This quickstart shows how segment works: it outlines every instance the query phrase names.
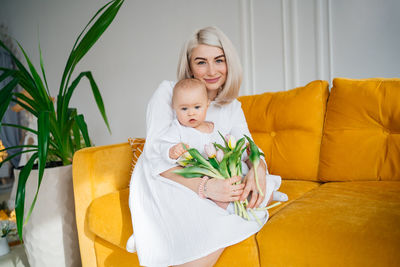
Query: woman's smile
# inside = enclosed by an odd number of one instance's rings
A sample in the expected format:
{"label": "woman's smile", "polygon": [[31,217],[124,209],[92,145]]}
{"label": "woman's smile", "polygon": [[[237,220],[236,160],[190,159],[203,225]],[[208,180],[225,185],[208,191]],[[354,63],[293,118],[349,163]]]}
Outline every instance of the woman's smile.
{"label": "woman's smile", "polygon": [[219,81],[220,77],[215,78],[209,79],[204,78],[205,82],[208,83],[217,83]]}

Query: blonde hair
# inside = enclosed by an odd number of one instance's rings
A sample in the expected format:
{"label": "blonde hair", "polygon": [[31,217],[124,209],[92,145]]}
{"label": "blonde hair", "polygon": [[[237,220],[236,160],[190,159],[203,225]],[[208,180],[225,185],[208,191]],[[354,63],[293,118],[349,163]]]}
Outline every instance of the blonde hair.
{"label": "blonde hair", "polygon": [[199,80],[194,78],[189,78],[187,79],[183,79],[177,82],[174,87],[173,89],[172,102],[172,106],[174,109],[174,105],[177,93],[186,89],[186,90],[191,89],[198,89],[203,90],[206,98],[208,99],[207,96],[207,90],[205,84]]}
{"label": "blonde hair", "polygon": [[190,66],[190,61],[192,50],[199,45],[202,44],[218,47],[222,49],[225,55],[227,67],[227,78],[221,90],[218,94],[215,100],[217,103],[222,105],[229,103],[238,97],[242,79],[242,69],[239,58],[232,43],[222,31],[216,27],[207,27],[196,31],[192,37],[188,40],[187,40],[182,49],[180,55],[180,59],[178,64],[177,73],[178,80],[192,77]]}

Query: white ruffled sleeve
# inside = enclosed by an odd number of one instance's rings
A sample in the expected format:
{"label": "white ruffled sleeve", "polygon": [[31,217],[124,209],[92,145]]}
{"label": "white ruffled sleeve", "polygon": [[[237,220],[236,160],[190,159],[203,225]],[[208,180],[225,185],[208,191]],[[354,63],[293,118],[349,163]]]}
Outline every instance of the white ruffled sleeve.
{"label": "white ruffled sleeve", "polygon": [[174,119],[168,130],[163,133],[159,138],[160,154],[165,163],[169,164],[169,168],[168,165],[162,164],[162,168],[157,168],[158,174],[173,167],[174,167],[178,166],[177,161],[178,160],[171,159],[169,156],[169,151],[171,147],[181,142],[181,137],[179,127],[179,123],[177,119]]}
{"label": "white ruffled sleeve", "polygon": [[163,81],[156,90],[148,103],[146,117],[146,141],[144,149],[144,156],[150,163],[154,174],[158,174],[172,167],[171,164],[163,160],[163,155],[161,149],[162,142],[160,138],[169,128],[173,120],[174,116],[171,104],[172,96],[172,90],[175,83],[170,81]]}

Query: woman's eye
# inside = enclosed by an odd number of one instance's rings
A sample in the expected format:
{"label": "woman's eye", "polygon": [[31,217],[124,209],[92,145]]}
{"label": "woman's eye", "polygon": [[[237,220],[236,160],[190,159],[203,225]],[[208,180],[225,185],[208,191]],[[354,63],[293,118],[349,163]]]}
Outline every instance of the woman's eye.
{"label": "woman's eye", "polygon": [[199,61],[198,60],[197,65],[203,65],[207,63],[204,61]]}
{"label": "woman's eye", "polygon": [[223,63],[225,61],[222,59],[218,59],[217,58],[216,63]]}

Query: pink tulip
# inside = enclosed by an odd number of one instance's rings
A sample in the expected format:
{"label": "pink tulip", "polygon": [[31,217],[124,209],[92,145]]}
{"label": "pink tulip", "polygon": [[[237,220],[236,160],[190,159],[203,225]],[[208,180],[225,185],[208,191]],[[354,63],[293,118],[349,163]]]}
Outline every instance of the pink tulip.
{"label": "pink tulip", "polygon": [[222,161],[224,156],[224,152],[220,149],[219,148],[216,152],[216,158],[218,162],[221,162]]}
{"label": "pink tulip", "polygon": [[213,144],[211,143],[207,144],[204,147],[205,154],[209,157],[207,158],[212,158],[216,157],[216,155],[217,153],[215,148]]}

